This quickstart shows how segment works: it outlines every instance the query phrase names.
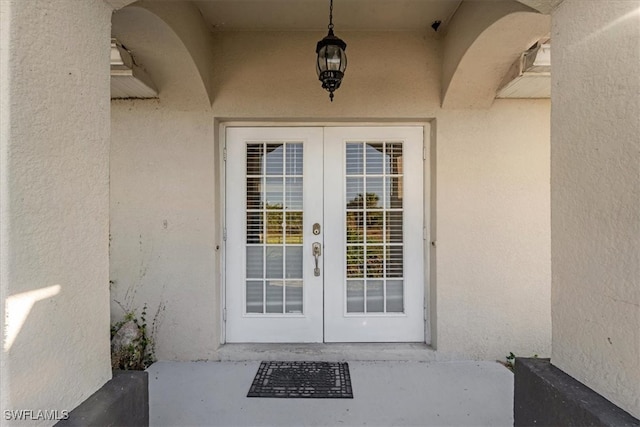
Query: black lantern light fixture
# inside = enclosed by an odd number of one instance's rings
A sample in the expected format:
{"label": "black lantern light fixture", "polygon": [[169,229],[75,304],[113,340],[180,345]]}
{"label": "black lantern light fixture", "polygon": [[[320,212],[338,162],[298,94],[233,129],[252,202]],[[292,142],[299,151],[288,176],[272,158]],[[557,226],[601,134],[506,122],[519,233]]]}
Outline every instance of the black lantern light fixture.
{"label": "black lantern light fixture", "polygon": [[317,55],[316,68],[319,80],[322,82],[322,87],[328,91],[332,103],[334,96],[334,91],[339,88],[347,65],[346,48],[346,43],[342,40],[334,35],[332,18],[333,4],[333,0],[330,0],[330,7],[328,31],[328,35],[317,43],[316,51]]}

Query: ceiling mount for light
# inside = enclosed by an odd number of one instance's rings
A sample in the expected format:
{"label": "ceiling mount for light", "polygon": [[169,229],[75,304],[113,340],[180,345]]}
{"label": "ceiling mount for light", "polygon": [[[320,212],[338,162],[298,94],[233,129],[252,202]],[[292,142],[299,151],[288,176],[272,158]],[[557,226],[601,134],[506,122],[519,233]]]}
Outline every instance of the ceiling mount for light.
{"label": "ceiling mount for light", "polygon": [[322,83],[322,87],[328,91],[332,103],[334,96],[334,91],[339,88],[347,65],[346,48],[346,43],[342,40],[334,35],[332,18],[333,4],[333,0],[330,0],[329,23],[328,28],[329,30],[328,35],[317,43],[316,51],[317,55],[316,68],[317,74],[319,79]]}

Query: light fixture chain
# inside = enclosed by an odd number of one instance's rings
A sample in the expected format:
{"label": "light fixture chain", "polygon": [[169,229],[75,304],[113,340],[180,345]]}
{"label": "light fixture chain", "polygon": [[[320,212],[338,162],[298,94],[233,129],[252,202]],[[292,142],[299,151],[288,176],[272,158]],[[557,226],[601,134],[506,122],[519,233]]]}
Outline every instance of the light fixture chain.
{"label": "light fixture chain", "polygon": [[334,26],[332,20],[333,2],[333,0],[330,0],[330,7],[329,22],[328,29],[332,30]]}

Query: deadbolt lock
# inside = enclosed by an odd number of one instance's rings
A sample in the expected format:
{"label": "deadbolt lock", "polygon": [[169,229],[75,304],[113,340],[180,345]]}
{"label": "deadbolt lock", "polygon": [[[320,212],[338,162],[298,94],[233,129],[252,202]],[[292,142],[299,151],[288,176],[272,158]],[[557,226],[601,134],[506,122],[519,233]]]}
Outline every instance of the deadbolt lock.
{"label": "deadbolt lock", "polygon": [[314,235],[319,235],[321,231],[321,227],[319,223],[314,223],[312,227],[312,231]]}

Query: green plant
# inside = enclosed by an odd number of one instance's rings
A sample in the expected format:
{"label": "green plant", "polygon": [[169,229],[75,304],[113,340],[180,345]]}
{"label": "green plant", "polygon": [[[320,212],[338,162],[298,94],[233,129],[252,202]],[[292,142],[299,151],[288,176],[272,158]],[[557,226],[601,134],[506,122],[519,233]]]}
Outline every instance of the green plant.
{"label": "green plant", "polygon": [[[111,351],[111,361],[112,369],[133,370],[143,370],[156,361],[155,352],[155,342],[154,338],[157,331],[157,321],[161,310],[165,307],[161,304],[156,312],[149,331],[147,323],[147,306],[145,303],[139,317],[134,310],[125,311],[125,315],[122,320],[111,325],[111,338],[112,342]],[[120,344],[114,344],[114,338],[123,327],[131,322],[137,330],[136,336],[124,345]]]}
{"label": "green plant", "polygon": [[[511,351],[507,357],[506,355],[506,362],[501,362],[501,363],[513,372],[515,368],[515,360],[517,356],[512,352]],[[536,358],[539,356],[535,354],[531,357]]]}
{"label": "green plant", "polygon": [[516,357],[513,352],[510,352],[508,356],[506,356],[506,361],[504,364],[506,367],[512,371],[514,371],[515,367],[515,359]]}

